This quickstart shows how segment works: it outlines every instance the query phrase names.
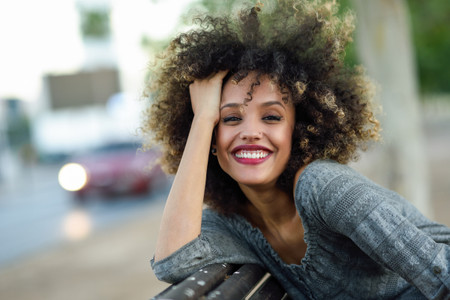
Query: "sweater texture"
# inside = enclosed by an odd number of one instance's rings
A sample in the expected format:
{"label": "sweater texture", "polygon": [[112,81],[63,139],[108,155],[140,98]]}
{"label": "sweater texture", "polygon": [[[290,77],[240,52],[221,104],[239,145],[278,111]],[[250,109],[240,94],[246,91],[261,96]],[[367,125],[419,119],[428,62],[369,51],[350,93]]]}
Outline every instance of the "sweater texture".
{"label": "sweater texture", "polygon": [[156,262],[152,259],[151,264],[156,276],[161,280],[173,283],[184,279],[205,265],[216,263],[255,263],[263,266],[280,282],[292,299],[450,299],[450,228],[427,219],[413,206],[398,194],[374,183],[349,167],[330,160],[317,160],[308,165],[300,176],[296,186],[294,196],[296,207],[304,227],[304,239],[307,245],[306,254],[299,264],[286,264],[273,249],[260,231],[239,215],[225,216],[209,209],[203,211],[201,235],[168,257]]}

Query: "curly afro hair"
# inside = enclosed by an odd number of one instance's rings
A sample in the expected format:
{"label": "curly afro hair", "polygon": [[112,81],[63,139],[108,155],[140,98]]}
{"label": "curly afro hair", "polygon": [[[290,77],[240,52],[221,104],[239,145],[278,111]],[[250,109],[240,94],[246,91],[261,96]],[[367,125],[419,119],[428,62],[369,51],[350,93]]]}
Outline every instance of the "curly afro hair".
{"label": "curly afro hair", "polygon": [[[337,16],[338,6],[333,2],[314,0],[278,0],[243,8],[238,14],[225,16],[204,16],[195,18],[197,27],[189,32],[178,35],[152,67],[149,84],[150,108],[145,112],[144,133],[148,139],[146,146],[157,144],[164,148],[161,163],[167,173],[176,173],[185,145],[193,117],[189,93],[189,84],[196,79],[202,79],[220,70],[230,70],[227,78],[239,82],[251,72],[258,74],[252,86],[258,86],[261,75],[268,76],[295,106],[296,123],[292,139],[292,150],[288,166],[277,182],[286,191],[292,191],[295,172],[301,167],[316,159],[332,159],[344,164],[357,158],[359,149],[365,150],[370,141],[378,139],[379,124],[374,115],[371,101],[373,96],[371,84],[360,67],[349,67],[344,64],[345,47],[352,40],[351,35],[354,28],[353,15],[349,12],[341,17]],[[236,183],[222,170],[214,156],[210,155],[207,176],[205,203],[223,213],[240,212],[247,200]]]}

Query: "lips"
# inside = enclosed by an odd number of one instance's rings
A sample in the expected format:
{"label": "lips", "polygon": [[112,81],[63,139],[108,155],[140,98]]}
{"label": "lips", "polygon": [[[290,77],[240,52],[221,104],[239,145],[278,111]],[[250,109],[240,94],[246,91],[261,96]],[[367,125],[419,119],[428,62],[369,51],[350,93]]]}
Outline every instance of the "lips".
{"label": "lips", "polygon": [[241,145],[234,148],[232,152],[233,156],[238,163],[249,164],[257,164],[265,161],[273,152],[268,149],[259,145]]}

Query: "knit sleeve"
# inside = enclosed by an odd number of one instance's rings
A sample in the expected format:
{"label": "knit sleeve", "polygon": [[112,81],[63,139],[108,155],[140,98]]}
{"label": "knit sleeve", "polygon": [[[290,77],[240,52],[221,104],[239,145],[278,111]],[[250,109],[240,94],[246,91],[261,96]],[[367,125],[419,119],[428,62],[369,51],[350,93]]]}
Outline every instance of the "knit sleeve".
{"label": "knit sleeve", "polygon": [[195,239],[185,245],[167,257],[159,261],[151,260],[151,265],[156,277],[160,280],[170,283],[178,282],[186,278],[203,267],[215,263],[234,263],[238,264],[251,263],[260,263],[244,243],[231,234],[224,222],[224,217],[208,209],[203,210],[201,234]]}
{"label": "knit sleeve", "polygon": [[[433,238],[433,234],[450,237],[450,231],[448,227],[442,225],[438,226],[424,217],[408,202],[396,193],[381,187],[354,171],[350,167],[330,161],[317,161],[308,166],[300,177],[296,189],[295,197],[297,205],[310,205],[318,222],[328,229],[349,237],[356,245],[375,261],[395,272],[414,285],[429,299],[450,299],[450,249],[449,242],[436,242]],[[433,228],[433,233],[428,232],[425,228]]]}

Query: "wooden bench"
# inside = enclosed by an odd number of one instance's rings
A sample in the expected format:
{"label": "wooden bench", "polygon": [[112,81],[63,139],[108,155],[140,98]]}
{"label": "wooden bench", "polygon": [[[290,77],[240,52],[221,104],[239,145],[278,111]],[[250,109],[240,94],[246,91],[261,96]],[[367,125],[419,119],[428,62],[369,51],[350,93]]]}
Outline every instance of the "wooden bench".
{"label": "wooden bench", "polygon": [[289,299],[285,291],[274,277],[260,266],[255,264],[234,265],[232,264],[213,264],[203,268],[181,282],[172,285],[151,299],[158,300],[202,299],[267,299],[272,300]]}

